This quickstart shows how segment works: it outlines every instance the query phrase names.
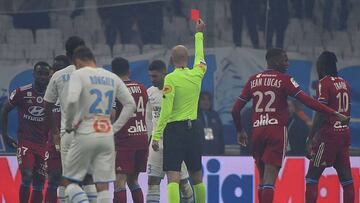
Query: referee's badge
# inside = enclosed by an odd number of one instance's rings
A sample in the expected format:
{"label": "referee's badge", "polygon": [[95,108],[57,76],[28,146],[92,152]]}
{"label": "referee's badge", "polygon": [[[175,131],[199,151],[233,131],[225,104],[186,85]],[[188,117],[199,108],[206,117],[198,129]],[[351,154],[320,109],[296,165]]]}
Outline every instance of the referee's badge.
{"label": "referee's badge", "polygon": [[172,87],[168,85],[165,85],[163,89],[163,93],[166,94],[167,94],[171,92],[172,92]]}

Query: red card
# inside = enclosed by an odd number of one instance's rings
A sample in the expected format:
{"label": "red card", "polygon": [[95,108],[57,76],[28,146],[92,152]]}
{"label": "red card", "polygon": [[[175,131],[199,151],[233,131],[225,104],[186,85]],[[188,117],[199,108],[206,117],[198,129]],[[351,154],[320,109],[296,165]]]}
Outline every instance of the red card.
{"label": "red card", "polygon": [[200,11],[197,9],[191,9],[191,19],[194,21],[198,21],[200,17]]}

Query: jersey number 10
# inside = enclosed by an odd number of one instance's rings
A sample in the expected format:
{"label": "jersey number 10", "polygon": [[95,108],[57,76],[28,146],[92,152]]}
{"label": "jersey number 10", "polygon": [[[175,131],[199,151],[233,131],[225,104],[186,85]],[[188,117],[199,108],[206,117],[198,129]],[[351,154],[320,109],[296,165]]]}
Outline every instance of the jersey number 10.
{"label": "jersey number 10", "polygon": [[349,108],[349,97],[347,92],[342,92],[344,93],[339,92],[336,97],[338,100],[338,112],[342,113],[343,112],[348,112]]}

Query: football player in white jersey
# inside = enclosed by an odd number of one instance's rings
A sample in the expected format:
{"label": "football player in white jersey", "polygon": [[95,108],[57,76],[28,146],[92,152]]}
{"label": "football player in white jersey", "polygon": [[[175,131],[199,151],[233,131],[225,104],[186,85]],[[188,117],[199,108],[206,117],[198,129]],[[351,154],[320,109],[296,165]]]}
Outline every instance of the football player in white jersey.
{"label": "football player in white jersey", "polygon": [[[135,102],[127,88],[120,78],[114,74],[102,68],[97,68],[94,56],[89,48],[83,46],[76,49],[73,55],[73,60],[77,69],[71,74],[68,88],[67,103],[65,107],[66,112],[65,125],[66,132],[74,131],[74,136],[67,155],[65,158],[64,173],[65,183],[67,186],[65,192],[69,197],[70,202],[89,202],[87,196],[78,184],[83,180],[91,168],[93,179],[96,185],[98,203],[107,203],[111,202],[109,190],[109,182],[115,181],[115,154],[114,133],[121,129],[136,110]],[[111,125],[110,115],[115,98],[124,106],[117,120]]]}
{"label": "football player in white jersey", "polygon": [[[60,149],[62,168],[64,170],[64,161],[68,151],[71,142],[73,137],[73,133],[65,133],[65,116],[66,114],[64,106],[67,100],[67,94],[68,84],[70,77],[71,73],[77,69],[74,65],[70,65],[65,68],[57,71],[56,71],[51,78],[44,97],[46,109],[46,119],[51,127],[51,131],[53,136],[53,141],[58,150]],[[80,46],[84,46],[85,44],[84,40],[79,37],[75,36],[70,36],[67,40],[65,44],[66,56],[71,60],[75,49]],[[90,202],[96,202],[96,189],[94,184],[92,182],[90,174],[82,185],[84,189],[89,198]],[[60,133],[51,110],[58,101],[61,109],[61,122]],[[65,188],[61,182],[59,188],[59,197],[60,203],[66,203]]]}
{"label": "football player in white jersey", "polygon": [[[155,60],[150,64],[149,69],[149,76],[153,86],[147,89],[149,102],[148,103],[146,113],[147,111],[147,125],[149,134],[151,135],[153,127],[156,126],[157,121],[160,114],[161,105],[163,94],[162,90],[167,69],[165,63],[160,60]],[[147,203],[154,202],[160,202],[160,182],[164,177],[165,173],[163,170],[163,152],[162,139],[160,142],[160,148],[158,151],[154,151],[150,144],[149,150],[149,154],[147,166],[148,182],[148,190],[146,200]],[[185,203],[190,203],[194,202],[193,193],[192,189],[188,180],[189,176],[185,165],[183,162],[181,172],[181,179],[180,183],[182,202]]]}

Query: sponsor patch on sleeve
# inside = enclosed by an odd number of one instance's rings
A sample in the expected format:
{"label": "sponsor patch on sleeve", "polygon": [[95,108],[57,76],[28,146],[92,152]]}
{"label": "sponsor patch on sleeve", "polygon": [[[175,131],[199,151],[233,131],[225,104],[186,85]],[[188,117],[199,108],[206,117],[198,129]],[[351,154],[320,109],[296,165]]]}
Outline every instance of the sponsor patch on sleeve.
{"label": "sponsor patch on sleeve", "polygon": [[163,89],[163,94],[167,94],[172,92],[172,87],[168,85],[165,85]]}
{"label": "sponsor patch on sleeve", "polygon": [[14,97],[16,93],[16,89],[12,91],[9,97],[9,100],[13,100]]}
{"label": "sponsor patch on sleeve", "polygon": [[291,83],[295,86],[293,87],[297,87],[295,88],[299,87],[299,84],[293,79],[295,78],[292,78],[290,79]]}

